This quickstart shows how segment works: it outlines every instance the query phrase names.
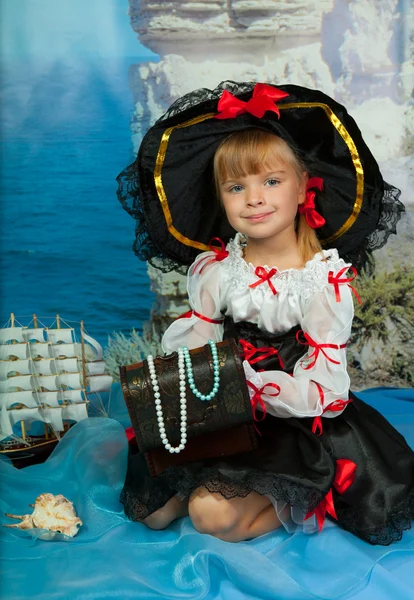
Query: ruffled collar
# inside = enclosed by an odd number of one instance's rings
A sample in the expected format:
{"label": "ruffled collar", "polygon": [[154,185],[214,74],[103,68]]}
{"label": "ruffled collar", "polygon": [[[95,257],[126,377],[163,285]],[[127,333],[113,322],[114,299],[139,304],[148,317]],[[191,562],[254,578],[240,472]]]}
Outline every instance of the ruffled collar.
{"label": "ruffled collar", "polygon": [[[313,258],[307,261],[302,269],[297,269],[293,268],[281,270],[280,271],[276,265],[260,265],[267,270],[275,268],[279,275],[293,272],[297,273],[314,268],[315,263],[327,262],[334,263],[341,260],[338,253],[337,249],[333,248],[327,250],[323,250],[315,254]],[[253,273],[257,267],[251,263],[246,262],[243,257],[243,249],[247,243],[247,236],[240,233],[236,233],[235,237],[228,242],[227,249],[229,253],[229,258],[241,263],[245,266],[245,269]]]}

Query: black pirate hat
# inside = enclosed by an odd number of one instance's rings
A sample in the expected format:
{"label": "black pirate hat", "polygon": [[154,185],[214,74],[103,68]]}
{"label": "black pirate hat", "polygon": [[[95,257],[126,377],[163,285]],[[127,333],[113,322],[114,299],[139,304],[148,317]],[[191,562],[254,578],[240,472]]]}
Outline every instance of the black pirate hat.
{"label": "black pirate hat", "polygon": [[294,85],[273,86],[268,84],[240,83],[228,81],[220,84],[215,90],[199,89],[178,99],[147,133],[142,141],[136,160],[118,176],[118,196],[124,207],[137,221],[134,251],[143,260],[161,259],[165,270],[192,263],[198,253],[209,249],[210,238],[218,237],[227,242],[234,234],[215,196],[212,166],[215,153],[222,140],[237,131],[253,128],[263,129],[284,139],[302,159],[311,177],[321,177],[324,183],[324,192],[316,195],[316,208],[326,221],[316,232],[323,247],[337,248],[340,254],[357,262],[368,252],[381,247],[393,231],[405,207],[398,201],[399,191],[383,181],[378,165],[366,144],[356,123],[343,106],[322,92]]}

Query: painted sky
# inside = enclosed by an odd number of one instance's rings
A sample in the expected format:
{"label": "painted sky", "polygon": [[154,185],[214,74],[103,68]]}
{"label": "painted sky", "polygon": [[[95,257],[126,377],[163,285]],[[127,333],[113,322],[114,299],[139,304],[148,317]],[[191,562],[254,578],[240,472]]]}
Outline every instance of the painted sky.
{"label": "painted sky", "polygon": [[0,31],[1,35],[0,48],[3,58],[19,58],[30,57],[34,59],[89,58],[114,57],[112,58],[154,56],[151,52],[141,45],[131,27],[127,13],[129,4],[127,0],[0,0]]}

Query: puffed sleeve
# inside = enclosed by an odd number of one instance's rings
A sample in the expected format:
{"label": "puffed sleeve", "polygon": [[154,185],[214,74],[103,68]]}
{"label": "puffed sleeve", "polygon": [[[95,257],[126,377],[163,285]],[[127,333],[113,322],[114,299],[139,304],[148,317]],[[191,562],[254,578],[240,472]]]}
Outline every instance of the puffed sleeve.
{"label": "puffed sleeve", "polygon": [[[277,371],[267,371],[259,374],[263,384],[275,383],[281,388],[278,397],[262,394],[268,412],[278,417],[286,418],[294,416],[299,417],[311,417],[315,416],[334,417],[340,414],[346,406],[336,400],[347,401],[349,397],[349,388],[350,380],[347,372],[346,345],[349,340],[354,312],[352,292],[348,285],[340,285],[340,294],[335,291],[335,286],[329,283],[327,267],[326,283],[321,290],[314,293],[304,305],[301,324],[302,330],[301,341],[307,341],[309,346],[302,359],[297,362],[292,376],[286,373]],[[270,387],[263,391],[275,392]],[[335,406],[329,408],[335,401]]]}
{"label": "puffed sleeve", "polygon": [[196,348],[205,345],[211,339],[217,342],[222,341],[223,333],[223,316],[221,312],[220,284],[221,278],[221,263],[215,260],[215,252],[205,252],[199,256],[188,271],[187,288],[189,301],[192,312],[191,316],[177,319],[169,327],[165,332],[162,339],[162,347],[165,353],[170,353],[185,345],[190,349]]}

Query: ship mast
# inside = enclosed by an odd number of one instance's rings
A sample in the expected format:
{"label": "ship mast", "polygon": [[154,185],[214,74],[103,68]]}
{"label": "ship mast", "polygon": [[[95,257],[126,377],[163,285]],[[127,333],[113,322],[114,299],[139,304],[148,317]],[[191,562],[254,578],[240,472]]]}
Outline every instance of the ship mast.
{"label": "ship mast", "polygon": [[87,400],[87,394],[86,390],[87,386],[86,360],[85,353],[84,330],[84,321],[82,320],[80,321],[81,339],[81,345],[82,363],[83,385],[84,383],[85,393],[85,394]]}
{"label": "ship mast", "polygon": [[[44,423],[44,427],[45,439],[48,440],[49,438],[49,427],[47,423]],[[37,315],[35,314],[33,314],[33,325],[36,330],[38,328]],[[45,388],[41,388],[43,392],[44,389]]]}
{"label": "ship mast", "polygon": [[[26,434],[25,424],[23,420],[21,420],[20,423],[21,428],[22,438],[25,442],[27,441]],[[12,329],[15,325],[15,317],[14,313],[11,313],[11,318],[10,316],[11,324]],[[13,344],[15,344],[17,340],[13,340]],[[17,388],[20,389],[22,388]]]}

